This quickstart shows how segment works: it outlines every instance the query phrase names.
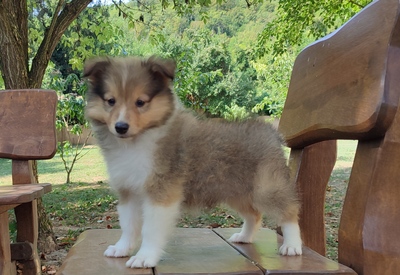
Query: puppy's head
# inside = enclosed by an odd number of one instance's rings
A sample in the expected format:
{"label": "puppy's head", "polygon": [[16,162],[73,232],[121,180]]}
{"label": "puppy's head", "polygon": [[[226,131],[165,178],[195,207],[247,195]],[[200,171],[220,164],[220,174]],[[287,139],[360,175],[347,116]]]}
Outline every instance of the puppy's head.
{"label": "puppy's head", "polygon": [[87,95],[86,117],[93,123],[98,124],[106,124],[110,132],[116,136],[122,138],[134,137],[148,129],[163,125],[172,114],[174,110],[174,96],[171,89],[172,81],[174,77],[175,65],[175,61],[151,57],[147,60],[138,58],[131,57],[129,58],[109,58],[95,59],[90,61],[85,64],[84,75],[88,80],[89,84],[89,89]]}

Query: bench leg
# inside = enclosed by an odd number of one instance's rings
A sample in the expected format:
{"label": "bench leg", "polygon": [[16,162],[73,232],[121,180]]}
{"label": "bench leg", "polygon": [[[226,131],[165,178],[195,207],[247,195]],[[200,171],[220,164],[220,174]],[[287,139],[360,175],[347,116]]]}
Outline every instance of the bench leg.
{"label": "bench leg", "polygon": [[[17,242],[30,242],[33,247],[33,258],[26,261],[20,261],[23,265],[23,274],[35,274],[41,274],[40,261],[37,250],[38,232],[38,221],[37,202],[36,200],[32,202],[22,204],[15,208],[15,212],[17,221]],[[12,165],[13,184],[37,183],[37,182],[34,176],[32,166],[33,168],[33,161],[28,161],[30,162],[13,160]]]}
{"label": "bench leg", "polygon": [[0,274],[16,274],[16,269],[15,264],[11,262],[10,242],[9,229],[8,224],[9,224],[7,211],[0,213]]}
{"label": "bench leg", "polygon": [[400,266],[400,241],[399,237],[400,227],[399,219],[400,215],[400,171],[399,167],[400,153],[400,109],[398,109],[393,122],[383,138],[370,141],[360,141],[358,145],[348,187],[339,230],[339,262],[351,267],[359,274],[369,275],[378,274],[399,274]]}
{"label": "bench leg", "polygon": [[23,275],[27,274],[31,275],[41,274],[40,261],[37,250],[38,230],[37,202],[36,199],[35,201],[27,203],[22,204],[15,208],[15,213],[17,221],[17,242],[27,242],[32,243],[33,247],[32,259],[28,259],[25,261],[21,262],[23,265]]}
{"label": "bench leg", "polygon": [[299,190],[300,201],[302,202],[302,206],[300,210],[300,216],[299,223],[302,234],[303,244],[307,246],[322,255],[325,255],[326,249],[325,222],[325,204],[326,187],[329,181],[331,173],[336,161],[336,140],[330,140],[317,143],[309,146],[303,149],[291,149],[289,165],[292,173],[291,178],[297,178],[297,186]]}

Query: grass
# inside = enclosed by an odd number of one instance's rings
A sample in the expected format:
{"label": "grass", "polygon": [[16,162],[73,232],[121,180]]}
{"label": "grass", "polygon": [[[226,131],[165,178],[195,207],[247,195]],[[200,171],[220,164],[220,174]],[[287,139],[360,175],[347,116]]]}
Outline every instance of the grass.
{"label": "grass", "polygon": [[354,158],[355,151],[357,142],[353,141],[347,141],[339,140],[338,145],[337,160],[328,184],[327,188],[325,204],[325,220],[326,226],[327,248],[327,257],[336,261],[338,256],[337,252],[338,244],[338,230],[340,221],[340,217],[347,188],[347,186]]}
{"label": "grass", "polygon": [[[70,179],[74,182],[88,182],[88,183],[101,181],[105,181],[107,178],[106,168],[102,157],[98,148],[94,146],[86,146],[83,152],[83,157],[75,165]],[[42,160],[38,161],[39,181],[43,183],[47,182],[55,185],[64,184],[66,180],[66,173],[61,158],[56,154],[51,160]],[[11,183],[11,160],[0,159],[0,185],[6,185]]]}
{"label": "grass", "polygon": [[[68,245],[74,242],[77,235],[84,230],[90,228],[119,228],[118,217],[116,212],[117,196],[108,188],[106,169],[98,147],[88,147],[84,149],[86,154],[82,159],[77,162],[71,176],[73,183],[65,184],[66,174],[60,157],[56,156],[52,159],[38,162],[39,178],[40,182],[48,182],[53,184],[53,191],[42,198],[52,221],[56,236],[60,244]],[[328,249],[327,256],[333,260],[337,260],[337,233],[340,219],[340,215],[353,160],[356,143],[352,141],[339,141],[337,162],[327,188],[326,201],[326,224]],[[243,221],[235,213],[223,207],[219,207],[205,213],[201,212],[194,215],[183,215],[178,222],[178,227],[239,227]],[[9,160],[0,159],[0,185],[11,184],[11,164]],[[264,227],[268,222],[264,221]]]}

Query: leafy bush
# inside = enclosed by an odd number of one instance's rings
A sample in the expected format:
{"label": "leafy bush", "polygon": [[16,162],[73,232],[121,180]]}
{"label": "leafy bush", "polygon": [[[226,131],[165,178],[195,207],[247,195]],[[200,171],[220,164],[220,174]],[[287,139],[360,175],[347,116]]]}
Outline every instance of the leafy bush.
{"label": "leafy bush", "polygon": [[[63,162],[65,170],[67,174],[66,183],[70,183],[71,174],[76,163],[83,155],[83,149],[89,138],[91,133],[87,134],[83,137],[83,129],[88,127],[88,123],[84,115],[85,100],[82,96],[86,93],[87,87],[86,83],[79,78],[76,74],[70,74],[64,79],[59,71],[53,70],[51,74],[52,78],[48,82],[49,88],[56,90],[58,94],[58,102],[56,114],[56,129],[63,132],[67,135],[66,139],[57,143],[57,153],[61,158]],[[77,145],[72,145],[70,141],[72,135],[77,136]],[[73,92],[64,94],[62,91],[66,91],[71,89]]]}
{"label": "leafy bush", "polygon": [[[182,40],[171,35],[158,33],[157,37],[152,40],[157,46],[159,52],[165,57],[172,58],[177,61],[177,67],[175,81],[175,91],[185,106],[209,117],[219,117],[232,118],[233,114],[239,114],[235,110],[241,110],[241,117],[247,116],[255,105],[256,93],[255,82],[256,76],[256,72],[251,66],[249,60],[246,67],[243,63],[246,56],[238,54],[242,59],[240,64],[233,58],[231,53],[228,51],[226,43],[213,36],[210,30],[204,29],[202,30],[192,30],[187,32]],[[234,116],[235,119],[239,118]]]}

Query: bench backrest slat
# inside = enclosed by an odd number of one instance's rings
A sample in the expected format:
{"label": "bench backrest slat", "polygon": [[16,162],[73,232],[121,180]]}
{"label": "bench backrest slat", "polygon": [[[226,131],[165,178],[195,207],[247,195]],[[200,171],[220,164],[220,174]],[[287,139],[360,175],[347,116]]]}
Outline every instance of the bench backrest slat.
{"label": "bench backrest slat", "polygon": [[[0,158],[6,158],[18,160],[23,160],[46,159],[51,158],[55,153],[56,134],[55,131],[55,115],[57,103],[57,96],[54,91],[36,90],[8,90],[0,91],[0,100],[1,104],[0,115]],[[39,104],[29,104],[33,102],[39,102]]]}
{"label": "bench backrest slat", "polygon": [[399,48],[400,41],[399,0],[381,0],[372,3],[335,32],[304,49],[297,58],[293,70],[288,94],[281,120],[280,130],[286,138],[289,146],[293,148],[300,148],[318,141],[333,139],[369,139],[383,136],[394,117],[400,96],[400,78],[391,72],[399,68],[400,61]]}

